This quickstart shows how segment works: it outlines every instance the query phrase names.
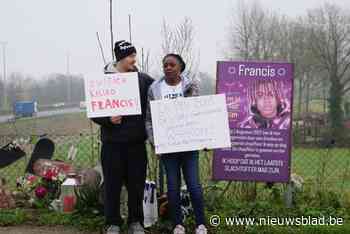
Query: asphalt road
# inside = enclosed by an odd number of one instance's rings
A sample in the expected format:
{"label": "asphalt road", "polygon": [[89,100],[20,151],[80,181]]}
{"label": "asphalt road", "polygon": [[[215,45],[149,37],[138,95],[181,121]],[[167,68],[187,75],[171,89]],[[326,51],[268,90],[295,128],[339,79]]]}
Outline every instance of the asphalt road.
{"label": "asphalt road", "polygon": [[[45,111],[39,112],[37,113],[37,117],[48,117],[53,116],[66,114],[75,113],[85,112],[85,110],[77,107],[75,108],[71,108],[56,110]],[[13,118],[13,115],[7,115],[3,116],[0,116],[0,123],[3,123],[8,122],[9,119]]]}

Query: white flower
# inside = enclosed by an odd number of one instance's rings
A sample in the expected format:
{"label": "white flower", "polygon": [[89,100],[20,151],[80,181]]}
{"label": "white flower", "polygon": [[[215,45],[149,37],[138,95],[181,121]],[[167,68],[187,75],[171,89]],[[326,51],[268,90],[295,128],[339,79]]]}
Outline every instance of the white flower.
{"label": "white flower", "polygon": [[304,181],[304,179],[300,176],[294,173],[291,176],[291,181],[295,187],[296,188],[300,190],[302,188]]}
{"label": "white flower", "polygon": [[35,201],[34,198],[30,198],[28,202],[29,202],[30,205],[33,205]]}
{"label": "white flower", "polygon": [[65,180],[66,176],[65,174],[60,172],[58,175],[58,180],[62,182]]}

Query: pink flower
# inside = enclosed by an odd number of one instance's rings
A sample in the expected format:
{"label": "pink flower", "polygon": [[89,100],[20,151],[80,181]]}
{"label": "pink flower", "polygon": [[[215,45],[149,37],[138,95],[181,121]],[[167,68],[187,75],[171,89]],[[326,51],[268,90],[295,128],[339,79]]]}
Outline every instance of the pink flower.
{"label": "pink flower", "polygon": [[40,186],[35,189],[35,194],[37,198],[41,199],[45,197],[47,193],[48,192],[46,188],[42,186]]}
{"label": "pink flower", "polygon": [[27,177],[27,179],[29,182],[30,185],[31,183],[32,185],[33,181],[34,183],[37,178],[36,176],[32,175],[31,175]]}
{"label": "pink flower", "polygon": [[44,177],[48,180],[53,180],[56,176],[57,178],[58,173],[57,170],[52,170],[50,169],[46,171],[44,175]]}

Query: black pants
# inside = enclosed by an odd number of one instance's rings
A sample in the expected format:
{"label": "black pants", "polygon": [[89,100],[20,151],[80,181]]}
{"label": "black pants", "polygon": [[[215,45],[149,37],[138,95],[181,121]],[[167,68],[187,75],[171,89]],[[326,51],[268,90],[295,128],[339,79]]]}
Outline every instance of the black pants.
{"label": "black pants", "polygon": [[135,222],[140,222],[142,226],[144,217],[143,212],[143,203],[144,187],[146,178],[147,160],[147,155],[145,143],[141,141],[141,143],[103,143],[101,153],[101,158],[104,177],[104,183],[105,187],[104,194],[105,194],[104,201],[104,211],[107,225],[116,225],[121,226],[123,223],[120,213],[120,201],[121,187],[125,184],[128,191],[128,224]]}

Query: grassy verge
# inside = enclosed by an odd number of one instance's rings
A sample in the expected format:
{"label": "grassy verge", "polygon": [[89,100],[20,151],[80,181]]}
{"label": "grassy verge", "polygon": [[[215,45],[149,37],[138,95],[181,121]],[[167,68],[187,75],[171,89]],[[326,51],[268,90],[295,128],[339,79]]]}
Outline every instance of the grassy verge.
{"label": "grassy verge", "polygon": [[[74,228],[80,231],[93,232],[102,230],[104,221],[103,217],[99,216],[82,216],[58,213],[42,210],[38,211],[32,210],[25,210],[18,209],[14,210],[0,211],[0,226],[15,226],[20,225],[43,226],[64,226],[68,228]],[[226,225],[225,223],[221,223],[221,225],[217,227],[212,227],[208,224],[209,233],[227,234],[231,233],[244,234],[300,234],[308,233],[321,234],[346,234],[350,233],[350,224],[346,223],[342,225],[320,226],[290,226],[266,225],[262,226],[254,225]],[[169,222],[160,221],[154,226],[148,229],[149,233],[158,234],[171,233]],[[221,217],[233,217],[231,216],[240,210],[234,209],[228,212],[228,206],[219,212],[219,210],[213,211],[219,213]],[[193,217],[192,216],[186,220],[185,225],[190,234],[195,228]],[[295,217],[297,214],[289,210],[288,211],[273,217]],[[126,225],[121,229],[127,230]],[[259,213],[262,216],[266,216],[266,214]],[[324,209],[322,212],[328,213]],[[255,214],[256,219],[259,216]]]}

